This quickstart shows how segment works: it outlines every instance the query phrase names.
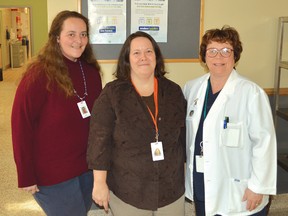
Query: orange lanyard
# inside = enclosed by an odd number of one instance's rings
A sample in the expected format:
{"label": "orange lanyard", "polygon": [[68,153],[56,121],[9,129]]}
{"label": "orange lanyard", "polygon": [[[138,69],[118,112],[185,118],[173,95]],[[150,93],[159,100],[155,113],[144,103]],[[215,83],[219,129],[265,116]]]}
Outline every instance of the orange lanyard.
{"label": "orange lanyard", "polygon": [[[155,140],[156,138],[156,142],[158,142],[159,133],[158,132],[158,126],[157,122],[158,112],[158,81],[154,76],[154,97],[155,111],[155,115],[153,115],[151,110],[150,109],[146,103],[146,105],[147,107],[153,122],[155,126],[156,133]],[[131,79],[131,81],[137,93],[141,96],[139,93],[139,92],[136,87],[132,81]]]}

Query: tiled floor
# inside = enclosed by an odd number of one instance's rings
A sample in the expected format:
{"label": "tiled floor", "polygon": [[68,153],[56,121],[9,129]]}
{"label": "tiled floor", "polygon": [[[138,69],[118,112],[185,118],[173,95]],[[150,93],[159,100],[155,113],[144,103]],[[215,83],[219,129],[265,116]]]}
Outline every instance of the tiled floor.
{"label": "tiled floor", "polygon": [[[0,194],[0,216],[44,216],[44,214],[32,197],[31,195],[19,190],[17,187],[17,180],[15,166],[13,158],[11,139],[10,119],[11,113],[11,109],[17,85],[21,77],[22,69],[13,68],[15,69],[4,70],[3,75],[3,81],[0,82]],[[288,199],[288,194],[282,194],[275,197],[271,207],[269,216],[277,216],[288,215],[288,207],[287,203]],[[111,214],[105,214],[103,210],[96,210],[94,205],[89,213],[89,216],[111,216]],[[193,216],[194,212],[192,204],[186,203],[186,216]]]}

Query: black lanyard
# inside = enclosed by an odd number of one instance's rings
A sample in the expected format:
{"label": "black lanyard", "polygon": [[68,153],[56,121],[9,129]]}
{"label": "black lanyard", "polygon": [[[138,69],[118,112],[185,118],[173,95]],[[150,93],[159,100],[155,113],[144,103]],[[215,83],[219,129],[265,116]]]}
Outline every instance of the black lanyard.
{"label": "black lanyard", "polygon": [[204,119],[204,121],[207,115],[207,109],[208,97],[211,86],[210,77],[208,80],[206,92],[204,106],[203,115]]}

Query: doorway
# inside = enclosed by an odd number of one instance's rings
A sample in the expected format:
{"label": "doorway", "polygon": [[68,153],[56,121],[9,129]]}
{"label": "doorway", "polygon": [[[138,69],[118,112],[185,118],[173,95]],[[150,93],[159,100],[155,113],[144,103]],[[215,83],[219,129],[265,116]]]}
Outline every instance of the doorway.
{"label": "doorway", "polygon": [[1,54],[0,54],[2,66],[4,70],[8,68],[20,67],[24,65],[31,56],[31,48],[32,44],[31,37],[31,15],[29,7],[0,7],[0,34]]}

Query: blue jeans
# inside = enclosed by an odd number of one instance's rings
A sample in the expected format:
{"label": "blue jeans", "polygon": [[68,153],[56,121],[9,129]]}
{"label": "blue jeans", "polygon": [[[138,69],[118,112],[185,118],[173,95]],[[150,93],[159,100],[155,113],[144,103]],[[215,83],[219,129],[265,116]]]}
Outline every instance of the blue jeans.
{"label": "blue jeans", "polygon": [[86,216],[91,207],[92,203],[93,176],[92,171],[83,174],[82,175],[61,183],[50,186],[38,186],[40,191],[34,194],[34,198],[43,210],[48,216]]}

